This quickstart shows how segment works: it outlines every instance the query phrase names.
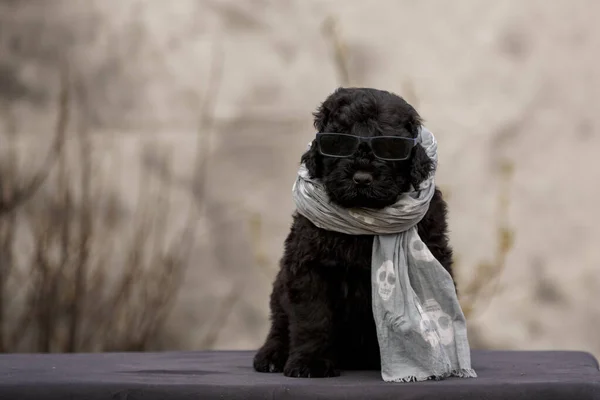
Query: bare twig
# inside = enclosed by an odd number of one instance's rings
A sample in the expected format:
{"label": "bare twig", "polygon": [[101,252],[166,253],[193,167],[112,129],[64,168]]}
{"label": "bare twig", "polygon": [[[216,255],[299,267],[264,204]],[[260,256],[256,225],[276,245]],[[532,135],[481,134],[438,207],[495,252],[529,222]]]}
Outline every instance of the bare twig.
{"label": "bare twig", "polygon": [[69,118],[69,109],[68,105],[69,99],[69,75],[66,67],[62,70],[61,77],[61,89],[58,104],[58,116],[55,131],[54,141],[47,156],[38,173],[26,184],[19,188],[12,188],[10,196],[6,197],[0,192],[0,214],[9,212],[32,196],[41,186],[47,178],[53,166],[58,159],[62,151]]}
{"label": "bare twig", "polygon": [[[14,267],[13,248],[12,244],[14,240],[15,232],[15,213],[8,213],[4,216],[0,211],[0,352],[4,352],[9,344],[6,344],[5,330],[6,320],[5,311],[7,306],[6,297],[8,279]],[[15,151],[9,151],[6,157],[6,173],[0,175],[0,199],[10,197],[13,185],[18,168]],[[12,114],[7,112],[8,138],[14,144],[16,133],[15,121]]]}
{"label": "bare twig", "polygon": [[332,47],[333,55],[333,59],[340,85],[345,86],[349,86],[351,83],[351,79],[349,69],[349,61],[347,45],[343,39],[340,30],[339,21],[334,17],[330,16],[325,19],[322,26],[323,32]]}
{"label": "bare twig", "polygon": [[420,100],[418,95],[413,81],[409,79],[404,79],[402,86],[402,94],[406,101],[410,104],[416,109],[418,109],[420,104]]}
{"label": "bare twig", "polygon": [[[471,317],[476,309],[481,313],[491,302],[497,293],[500,278],[506,266],[506,261],[514,242],[514,232],[509,228],[507,224],[510,202],[510,184],[514,168],[512,164],[508,162],[504,162],[501,171],[502,184],[500,190],[497,212],[497,226],[496,230],[497,234],[496,248],[494,254],[494,259],[490,262],[482,262],[478,267],[473,278],[467,285],[463,293],[464,297],[461,302],[466,316]],[[485,297],[486,303],[482,308],[481,301]]]}
{"label": "bare twig", "polygon": [[271,278],[274,270],[271,265],[267,252],[263,248],[262,218],[260,214],[252,213],[249,219],[250,236],[252,247],[254,251],[254,255],[255,263],[263,274],[267,277]]}
{"label": "bare twig", "polygon": [[32,293],[33,300],[34,316],[36,320],[38,332],[37,343],[38,351],[45,352],[50,352],[52,325],[52,313],[53,312],[56,298],[52,297],[54,282],[54,278],[52,274],[52,268],[47,257],[51,254],[49,239],[49,235],[46,231],[46,226],[37,226],[35,240],[36,246],[34,264],[32,269],[34,272],[34,284],[38,291]]}
{"label": "bare twig", "polygon": [[85,116],[79,120],[77,137],[80,146],[79,150],[81,170],[80,176],[81,198],[81,204],[79,208],[79,223],[77,260],[73,279],[74,293],[70,306],[69,314],[70,319],[68,328],[66,352],[75,352],[77,348],[77,341],[80,336],[79,329],[81,322],[81,314],[87,303],[87,277],[89,264],[90,242],[94,232],[91,204],[92,206],[92,199],[91,187],[92,179],[91,148],[89,134],[86,123],[88,106],[86,89],[84,84],[80,82],[77,86],[79,97],[79,104],[83,105]]}
{"label": "bare twig", "polygon": [[232,288],[228,295],[222,300],[219,306],[219,310],[214,314],[216,315],[215,320],[210,323],[208,332],[205,335],[199,346],[202,349],[212,349],[217,341],[219,334],[227,322],[235,306],[241,298],[241,284],[235,284]]}
{"label": "bare twig", "polygon": [[[98,186],[91,159],[91,144],[87,126],[89,110],[85,88],[81,83],[75,85],[80,114],[77,130],[79,165],[75,169],[71,158],[67,158],[65,146],[70,94],[65,72],[59,105],[58,120],[51,150],[39,171],[25,184],[18,184],[17,180],[1,180],[0,195],[0,351],[29,350],[38,352],[61,351],[69,352],[113,349],[126,350],[144,350],[153,344],[161,333],[183,278],[184,265],[193,246],[196,220],[192,215],[205,204],[208,161],[214,124],[214,109],[221,81],[222,58],[216,47],[210,82],[202,107],[198,141],[198,154],[192,187],[194,199],[190,206],[190,217],[181,232],[167,244],[167,224],[170,220],[170,200],[161,187],[152,186],[151,191],[141,189],[130,241],[124,240],[119,253],[111,246],[118,223],[103,221],[101,197],[103,191],[96,192]],[[17,244],[16,226],[24,226],[30,230],[25,232],[33,246],[30,259],[24,256],[26,282],[19,286],[19,301],[24,301],[17,314],[7,321],[6,314],[7,282],[14,279],[15,261],[12,256]],[[32,202],[26,207],[16,207],[38,193],[49,196],[42,202]],[[16,155],[13,151],[4,163],[14,173],[17,168]],[[42,184],[55,186],[47,193],[38,190]],[[149,181],[141,179],[141,187],[148,190]],[[59,167],[56,174],[49,172],[57,162]],[[115,268],[114,264],[121,261],[121,255],[125,260]]]}
{"label": "bare twig", "polygon": [[207,83],[208,87],[204,95],[204,99],[200,108],[200,115],[196,153],[196,158],[192,183],[192,190],[196,204],[202,210],[206,202],[206,193],[209,159],[215,122],[215,109],[217,104],[222,82],[222,72],[224,61],[224,53],[219,41],[213,48],[213,53],[211,59],[211,66]]}

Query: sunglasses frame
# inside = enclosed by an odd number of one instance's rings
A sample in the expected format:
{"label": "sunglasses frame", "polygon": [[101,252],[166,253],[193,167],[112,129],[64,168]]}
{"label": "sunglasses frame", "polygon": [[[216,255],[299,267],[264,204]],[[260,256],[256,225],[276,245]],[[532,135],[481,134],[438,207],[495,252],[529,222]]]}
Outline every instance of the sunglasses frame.
{"label": "sunglasses frame", "polygon": [[[381,160],[388,161],[402,161],[408,159],[412,150],[417,144],[422,142],[419,135],[417,138],[410,138],[395,136],[381,136],[365,137],[342,133],[326,132],[316,132],[316,139],[318,147],[320,154],[327,157],[342,158],[347,158],[353,156],[356,152],[362,142],[367,143],[372,152],[375,157]],[[412,142],[411,152],[407,156],[403,158],[385,158],[377,156],[374,152],[371,143],[372,140],[377,139],[384,139],[382,138],[399,139],[404,140]],[[342,156],[328,154],[323,152],[321,146],[321,137],[325,136],[327,135],[346,136],[358,139],[358,145],[354,151],[351,154]]]}

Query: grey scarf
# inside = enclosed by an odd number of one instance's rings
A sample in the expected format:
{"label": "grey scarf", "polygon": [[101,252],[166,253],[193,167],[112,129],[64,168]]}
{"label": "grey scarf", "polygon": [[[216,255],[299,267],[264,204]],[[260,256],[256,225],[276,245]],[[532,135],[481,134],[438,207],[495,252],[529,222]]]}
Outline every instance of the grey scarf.
{"label": "grey scarf", "polygon": [[[382,210],[368,209],[345,209],[330,202],[323,186],[319,180],[311,179],[306,168],[302,164],[293,187],[293,196],[298,212],[320,228],[353,235],[375,235],[372,253],[372,307],[380,347],[382,379],[388,382],[406,382],[445,378],[451,376],[464,377],[476,377],[475,371],[471,368],[470,353],[465,319],[457,298],[452,278],[436,259],[419,237],[416,226],[426,213],[435,190],[434,173],[415,190],[403,194],[395,204]],[[437,166],[437,142],[430,131],[422,127],[420,133],[421,144]]]}

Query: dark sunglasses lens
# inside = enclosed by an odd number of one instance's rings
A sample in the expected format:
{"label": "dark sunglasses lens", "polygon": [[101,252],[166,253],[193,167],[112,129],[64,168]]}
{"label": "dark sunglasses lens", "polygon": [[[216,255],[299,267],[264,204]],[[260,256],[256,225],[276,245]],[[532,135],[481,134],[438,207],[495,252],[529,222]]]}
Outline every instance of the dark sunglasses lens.
{"label": "dark sunglasses lens", "polygon": [[354,153],[359,143],[359,139],[351,136],[334,134],[324,134],[319,137],[319,142],[320,150],[324,155],[339,156],[348,156]]}
{"label": "dark sunglasses lens", "polygon": [[373,138],[371,143],[373,154],[380,158],[392,160],[402,160],[408,158],[414,145],[414,141],[406,138],[382,137],[380,138]]}

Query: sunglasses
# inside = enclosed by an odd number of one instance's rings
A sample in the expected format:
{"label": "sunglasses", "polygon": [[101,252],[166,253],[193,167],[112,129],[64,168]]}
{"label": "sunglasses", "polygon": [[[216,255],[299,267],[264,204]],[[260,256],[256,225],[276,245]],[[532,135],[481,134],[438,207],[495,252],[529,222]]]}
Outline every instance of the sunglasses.
{"label": "sunglasses", "polygon": [[362,137],[348,134],[334,133],[316,133],[316,139],[320,153],[325,156],[342,158],[349,157],[355,154],[362,142],[364,142],[368,144],[374,156],[379,159],[389,161],[398,161],[408,159],[414,146],[420,141],[418,138],[411,138],[392,136]]}

